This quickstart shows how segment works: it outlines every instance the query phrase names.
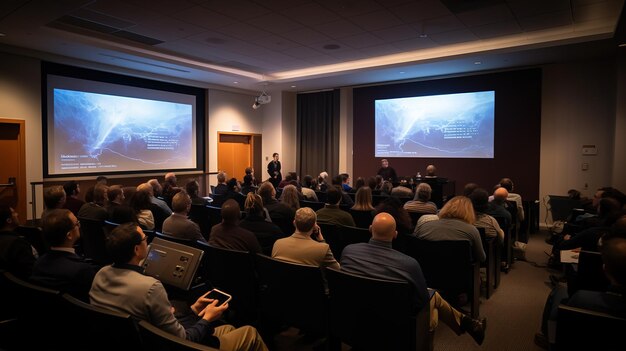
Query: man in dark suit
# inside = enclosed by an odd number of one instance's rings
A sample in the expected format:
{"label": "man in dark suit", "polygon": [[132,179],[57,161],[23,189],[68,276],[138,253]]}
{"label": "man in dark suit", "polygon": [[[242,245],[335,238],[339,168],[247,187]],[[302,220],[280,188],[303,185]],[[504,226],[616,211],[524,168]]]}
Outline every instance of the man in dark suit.
{"label": "man in dark suit", "polygon": [[209,238],[209,244],[216,247],[234,250],[245,251],[253,253],[260,253],[262,250],[257,238],[251,231],[239,227],[238,223],[240,216],[240,210],[239,205],[234,199],[228,199],[223,203],[221,210],[222,222],[212,228]]}
{"label": "man in dark suit", "polygon": [[49,251],[38,259],[33,269],[31,280],[40,285],[66,292],[75,297],[87,302],[89,301],[88,294],[94,277],[97,271],[97,267],[83,261],[74,251],[74,246],[80,237],[80,223],[71,211],[64,209],[56,209],[49,212],[43,220],[43,229],[45,237],[51,247]]}
{"label": "man in dark suit", "polygon": [[269,181],[273,184],[276,189],[282,180],[281,168],[281,164],[279,160],[279,154],[274,152],[273,156],[273,160],[269,162],[269,163],[267,167],[267,171],[270,176],[270,177]]}

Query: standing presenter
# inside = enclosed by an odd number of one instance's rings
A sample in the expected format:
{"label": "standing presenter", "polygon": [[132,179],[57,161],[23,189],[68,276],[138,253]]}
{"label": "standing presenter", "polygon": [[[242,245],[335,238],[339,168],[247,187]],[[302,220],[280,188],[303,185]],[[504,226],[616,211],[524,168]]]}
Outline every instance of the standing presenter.
{"label": "standing presenter", "polygon": [[276,189],[282,180],[281,169],[281,164],[279,160],[279,154],[274,152],[273,156],[273,160],[269,162],[267,167],[267,171],[270,176],[270,177],[269,181],[273,184]]}

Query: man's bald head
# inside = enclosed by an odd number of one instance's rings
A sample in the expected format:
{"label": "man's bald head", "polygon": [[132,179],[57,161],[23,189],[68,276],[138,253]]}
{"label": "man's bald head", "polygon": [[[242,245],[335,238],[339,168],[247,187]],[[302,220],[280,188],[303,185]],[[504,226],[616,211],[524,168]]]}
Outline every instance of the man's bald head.
{"label": "man's bald head", "polygon": [[382,212],[375,216],[369,230],[372,234],[372,238],[378,240],[391,242],[397,235],[396,226],[396,222],[394,218],[389,214],[385,212]]}
{"label": "man's bald head", "polygon": [[498,187],[494,192],[494,199],[501,201],[503,201],[507,199],[508,195],[509,194],[507,189],[503,187]]}

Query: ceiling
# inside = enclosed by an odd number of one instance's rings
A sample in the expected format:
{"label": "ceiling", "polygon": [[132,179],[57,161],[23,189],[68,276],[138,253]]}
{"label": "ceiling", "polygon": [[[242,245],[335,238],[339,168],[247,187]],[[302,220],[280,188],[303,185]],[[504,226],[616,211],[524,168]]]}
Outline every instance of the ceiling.
{"label": "ceiling", "polygon": [[625,0],[229,0],[3,0],[0,4],[0,51],[19,52],[57,62],[80,60],[199,82],[203,85],[216,85],[249,90],[282,90],[303,91],[525,66],[610,54],[617,49],[614,36]]}

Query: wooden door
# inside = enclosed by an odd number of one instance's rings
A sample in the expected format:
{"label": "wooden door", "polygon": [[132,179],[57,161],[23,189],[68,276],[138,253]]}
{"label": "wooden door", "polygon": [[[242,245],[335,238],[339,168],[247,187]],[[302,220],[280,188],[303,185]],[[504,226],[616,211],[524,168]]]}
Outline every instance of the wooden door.
{"label": "wooden door", "polygon": [[226,171],[228,179],[235,177],[242,182],[245,173],[245,168],[252,165],[251,135],[231,134],[219,134],[218,153],[218,171]]}
{"label": "wooden door", "polygon": [[[0,119],[0,185],[0,204],[5,204],[14,208],[19,214],[20,221],[23,223],[27,220],[26,204],[27,200],[26,198],[25,151],[25,142],[24,138],[25,130],[25,122],[22,120]],[[14,186],[5,185],[14,182]]]}

